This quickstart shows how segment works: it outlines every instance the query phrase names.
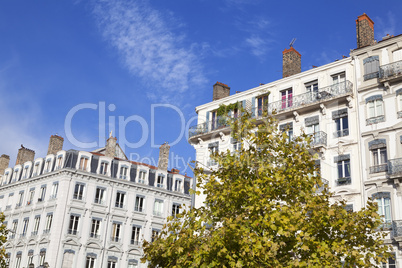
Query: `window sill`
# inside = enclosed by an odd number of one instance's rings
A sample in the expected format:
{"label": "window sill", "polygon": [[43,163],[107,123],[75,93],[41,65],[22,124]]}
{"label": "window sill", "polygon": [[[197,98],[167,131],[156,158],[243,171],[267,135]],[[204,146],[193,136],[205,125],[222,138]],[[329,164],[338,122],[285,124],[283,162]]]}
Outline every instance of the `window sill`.
{"label": "window sill", "polygon": [[385,116],[383,115],[379,116],[366,119],[366,125],[370,125],[375,124],[382,122],[386,121],[385,120]]}

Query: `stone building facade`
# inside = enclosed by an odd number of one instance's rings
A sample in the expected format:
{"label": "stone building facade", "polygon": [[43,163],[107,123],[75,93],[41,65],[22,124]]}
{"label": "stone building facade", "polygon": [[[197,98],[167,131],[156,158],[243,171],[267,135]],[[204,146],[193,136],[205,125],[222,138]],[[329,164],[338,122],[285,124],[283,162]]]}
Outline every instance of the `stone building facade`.
{"label": "stone building facade", "polygon": [[[141,246],[143,239],[150,241],[160,231],[168,216],[174,216],[184,208],[192,205],[189,190],[192,186],[190,177],[179,174],[178,170],[159,169],[148,164],[133,162],[124,157],[120,158],[115,155],[124,156],[114,138],[110,137],[105,147],[93,152],[70,150],[66,151],[61,149],[53,154],[19,163],[13,167],[7,167],[0,176],[0,209],[5,214],[7,227],[10,231],[5,248],[8,257],[9,267],[27,267],[31,262],[37,267],[43,267],[46,263],[51,267],[86,267],[90,268],[101,267],[117,268],[122,267],[147,267],[139,262],[143,254]],[[104,152],[117,152],[107,157]],[[52,135],[49,146],[54,140]]]}

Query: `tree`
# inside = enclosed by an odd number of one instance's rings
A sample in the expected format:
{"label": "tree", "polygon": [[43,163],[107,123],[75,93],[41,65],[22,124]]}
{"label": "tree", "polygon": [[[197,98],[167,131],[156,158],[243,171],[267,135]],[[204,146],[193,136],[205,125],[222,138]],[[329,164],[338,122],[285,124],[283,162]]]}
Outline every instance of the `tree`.
{"label": "tree", "polygon": [[262,120],[251,119],[249,114],[245,113],[239,118],[231,123],[232,137],[243,142],[242,149],[235,153],[225,152],[212,156],[218,163],[218,168],[209,172],[200,165],[196,166],[197,188],[206,194],[205,207],[186,210],[175,218],[170,218],[157,238],[154,242],[144,242],[144,253],[143,262],[148,261],[150,267],[341,267],[343,262],[345,267],[371,267],[379,265],[389,257],[388,248],[383,242],[384,233],[378,231],[383,221],[377,213],[377,205],[369,199],[365,208],[356,212],[347,211],[345,201],[332,201],[333,195],[322,181],[316,169],[309,136],[304,134],[290,140],[287,134],[278,130],[278,125],[275,118],[267,116]]}
{"label": "tree", "polygon": [[0,267],[8,267],[6,255],[5,248],[3,247],[7,240],[8,230],[6,227],[5,223],[4,225],[5,217],[3,213],[0,213]]}

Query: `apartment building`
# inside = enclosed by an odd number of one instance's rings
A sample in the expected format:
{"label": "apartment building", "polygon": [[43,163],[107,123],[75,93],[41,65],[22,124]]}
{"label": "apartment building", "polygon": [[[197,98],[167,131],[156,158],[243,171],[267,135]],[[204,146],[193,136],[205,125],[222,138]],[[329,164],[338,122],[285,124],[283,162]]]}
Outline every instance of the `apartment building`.
{"label": "apartment building", "polygon": [[54,134],[50,139],[48,154],[42,158],[34,158],[35,152],[22,146],[19,150],[15,167],[8,167],[9,159],[7,155],[0,156],[0,184],[0,209],[5,214],[9,235],[5,248],[8,257],[9,267],[27,267],[32,264],[36,267],[84,267],[88,268],[103,267],[113,268],[122,267],[147,267],[139,261],[143,253],[141,247],[143,239],[152,240],[162,228],[168,216],[175,216],[185,206],[191,206],[190,190],[192,179],[185,175],[181,175],[177,169],[167,170],[170,145],[166,144],[161,145],[158,167],[128,160],[113,136],[109,138],[105,147],[92,152],[69,150],[62,150],[63,138]]}
{"label": "apartment building", "polygon": [[[399,245],[402,241],[401,191],[399,184],[402,172],[402,36],[387,36],[377,42],[374,38],[374,23],[365,13],[356,19],[357,47],[348,56],[330,63],[301,72],[301,55],[292,45],[283,51],[283,78],[230,96],[230,87],[218,81],[213,87],[213,101],[196,107],[198,118],[198,124],[189,128],[189,142],[196,150],[196,162],[212,170],[217,164],[210,159],[211,152],[231,150],[236,151],[242,143],[232,139],[226,117],[237,118],[238,109],[233,109],[226,115],[217,114],[219,107],[223,105],[228,106],[235,103],[251,113],[252,117],[259,120],[265,110],[271,115],[275,110],[280,129],[288,132],[289,136],[300,135],[302,131],[313,136],[312,146],[319,157],[317,161],[322,176],[335,194],[334,199],[346,199],[349,210],[360,210],[371,197],[379,204],[379,213],[384,216],[384,226],[388,235],[386,241],[394,249],[396,261],[391,260],[383,267],[402,267],[402,255],[399,250]],[[195,207],[202,206],[206,196],[201,195],[195,198]]]}

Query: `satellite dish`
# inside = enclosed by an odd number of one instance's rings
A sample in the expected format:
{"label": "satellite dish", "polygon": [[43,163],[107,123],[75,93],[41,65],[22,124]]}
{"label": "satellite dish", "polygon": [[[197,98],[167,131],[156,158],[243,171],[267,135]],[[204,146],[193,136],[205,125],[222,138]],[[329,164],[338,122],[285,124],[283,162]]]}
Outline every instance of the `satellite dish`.
{"label": "satellite dish", "polygon": [[296,38],[293,38],[289,45],[291,47],[293,47],[293,45],[296,40]]}

